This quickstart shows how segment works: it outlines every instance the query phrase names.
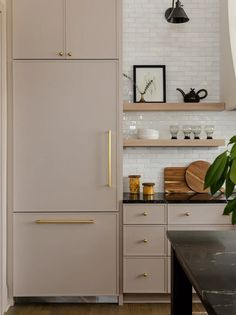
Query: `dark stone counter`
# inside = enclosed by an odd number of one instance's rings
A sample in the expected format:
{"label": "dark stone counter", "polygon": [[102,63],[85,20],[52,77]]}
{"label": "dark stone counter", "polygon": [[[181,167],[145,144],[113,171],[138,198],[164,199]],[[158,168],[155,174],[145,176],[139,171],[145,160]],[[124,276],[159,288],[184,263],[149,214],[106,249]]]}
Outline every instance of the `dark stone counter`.
{"label": "dark stone counter", "polygon": [[133,195],[129,193],[124,193],[123,196],[123,203],[126,204],[164,204],[173,203],[177,204],[186,203],[191,203],[195,204],[200,203],[226,203],[226,199],[224,195],[225,194],[220,194],[213,196],[209,194],[187,194],[183,193],[173,194],[158,193],[152,196],[145,196],[142,194],[137,195]]}

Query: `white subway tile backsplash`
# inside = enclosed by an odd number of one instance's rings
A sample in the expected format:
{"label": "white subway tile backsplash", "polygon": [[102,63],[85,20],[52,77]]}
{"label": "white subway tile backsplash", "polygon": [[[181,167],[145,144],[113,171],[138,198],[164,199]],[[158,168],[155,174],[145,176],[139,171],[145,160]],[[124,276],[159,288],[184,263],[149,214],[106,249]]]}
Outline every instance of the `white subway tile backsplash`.
{"label": "white subway tile backsplash", "polygon": [[[167,23],[164,17],[165,10],[171,6],[171,0],[124,0],[123,27],[124,37],[123,72],[130,73],[134,64],[165,64],[167,68],[167,102],[182,102],[182,95],[175,89],[179,87],[186,91],[193,87],[197,89],[204,88],[208,90],[209,94],[208,98],[203,101],[209,102],[220,101],[219,89],[220,81],[219,69],[220,53],[219,49],[220,41],[219,31],[220,23],[219,0],[184,0],[184,7],[191,20],[185,24],[175,25]],[[156,191],[163,191],[163,168],[170,166],[186,166],[193,161],[201,159],[211,162],[224,148],[126,148],[124,152],[124,164],[123,168],[124,180],[124,191],[128,191],[128,183],[127,176],[132,173],[142,175],[142,181],[156,182]],[[137,128],[152,128],[160,130],[160,138],[170,138],[169,125],[178,123],[181,127],[184,124],[214,124],[216,127],[215,138],[228,139],[236,133],[236,111],[233,112],[178,112],[128,113],[124,114],[124,132],[127,133],[131,125]],[[132,85],[124,78],[124,99],[129,100],[128,94]],[[202,137],[206,136],[203,131]]]}

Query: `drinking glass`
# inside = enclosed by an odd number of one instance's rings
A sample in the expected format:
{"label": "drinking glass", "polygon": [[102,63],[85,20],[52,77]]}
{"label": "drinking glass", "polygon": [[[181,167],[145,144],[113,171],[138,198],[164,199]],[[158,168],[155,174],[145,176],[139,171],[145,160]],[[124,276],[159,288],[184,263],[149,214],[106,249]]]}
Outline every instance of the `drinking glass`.
{"label": "drinking glass", "polygon": [[197,140],[201,139],[200,138],[200,135],[202,131],[202,126],[198,125],[193,125],[192,127],[192,131],[194,135],[194,139]]}
{"label": "drinking glass", "polygon": [[207,137],[207,139],[213,139],[213,135],[215,131],[215,126],[213,125],[207,125],[205,126],[205,130]]}
{"label": "drinking glass", "polygon": [[189,140],[191,139],[192,127],[193,126],[188,125],[184,125],[182,129],[182,130],[184,134],[184,139]]}
{"label": "drinking glass", "polygon": [[170,127],[171,139],[176,140],[178,139],[178,134],[180,129],[178,125],[171,125]]}

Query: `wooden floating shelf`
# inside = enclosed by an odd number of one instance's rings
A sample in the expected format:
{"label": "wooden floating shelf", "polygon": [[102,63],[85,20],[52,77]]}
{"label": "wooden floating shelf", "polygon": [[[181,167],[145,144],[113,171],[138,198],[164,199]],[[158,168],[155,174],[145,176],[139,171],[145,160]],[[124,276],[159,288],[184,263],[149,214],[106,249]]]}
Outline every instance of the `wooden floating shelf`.
{"label": "wooden floating shelf", "polygon": [[225,109],[225,103],[132,103],[124,102],[124,106],[123,109],[125,112],[140,111],[224,111]]}
{"label": "wooden floating shelf", "polygon": [[216,147],[225,146],[225,140],[221,139],[205,140],[175,140],[167,139],[151,140],[131,139],[124,139],[123,146],[126,147]]}

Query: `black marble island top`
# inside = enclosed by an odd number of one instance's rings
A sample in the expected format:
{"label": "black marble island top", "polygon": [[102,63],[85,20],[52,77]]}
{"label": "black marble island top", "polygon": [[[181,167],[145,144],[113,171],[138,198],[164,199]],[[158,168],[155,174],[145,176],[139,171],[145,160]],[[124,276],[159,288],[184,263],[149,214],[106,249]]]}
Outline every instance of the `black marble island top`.
{"label": "black marble island top", "polygon": [[176,256],[178,260],[202,301],[210,314],[223,315],[236,315],[236,231],[206,231],[196,232],[168,231],[167,235],[175,252]]}
{"label": "black marble island top", "polygon": [[129,193],[124,193],[123,196],[123,203],[126,204],[164,204],[173,203],[177,204],[186,203],[220,203],[226,203],[226,199],[224,195],[225,194],[220,194],[213,196],[209,194],[197,194],[199,193],[193,194],[180,193],[176,194],[172,193],[173,194],[158,193],[152,196],[146,196],[142,194],[134,195],[133,195]]}

